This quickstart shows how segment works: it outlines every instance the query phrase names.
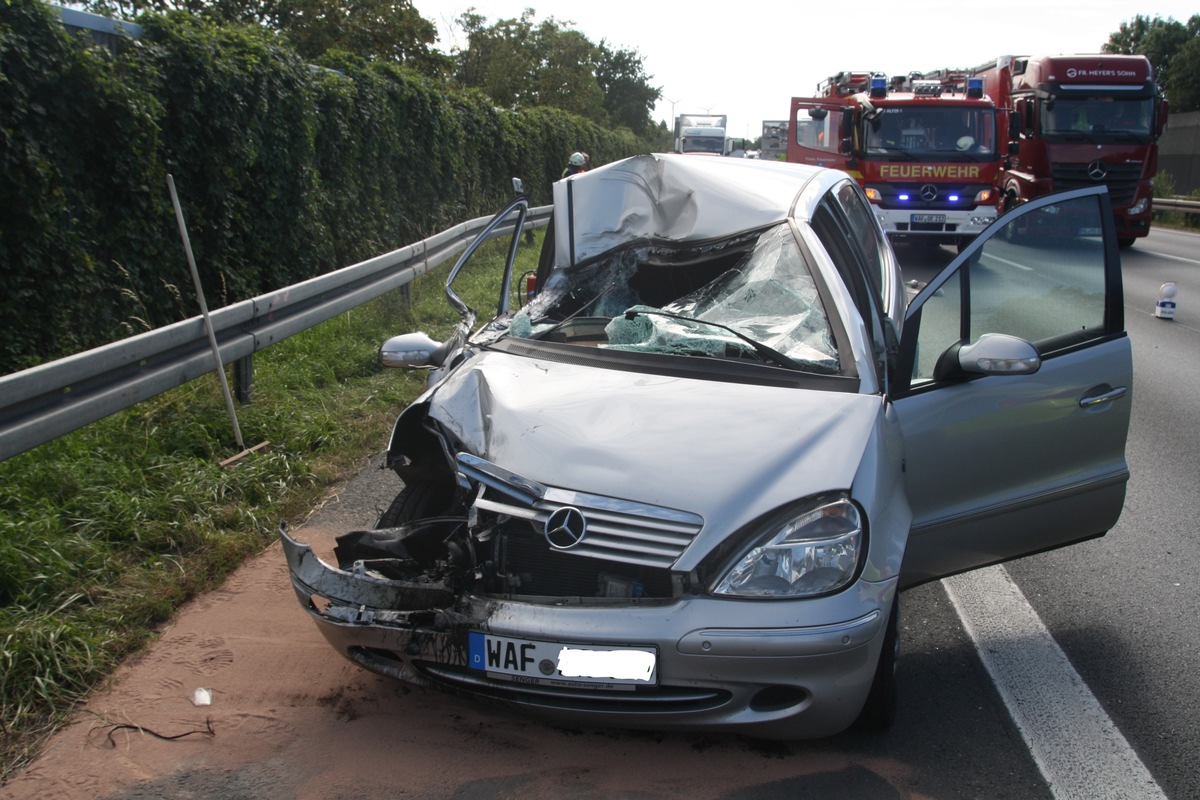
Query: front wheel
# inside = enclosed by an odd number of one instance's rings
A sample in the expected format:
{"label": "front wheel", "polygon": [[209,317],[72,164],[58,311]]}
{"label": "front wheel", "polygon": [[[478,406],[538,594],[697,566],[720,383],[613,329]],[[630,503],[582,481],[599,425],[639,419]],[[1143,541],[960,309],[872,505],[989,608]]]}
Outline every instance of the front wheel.
{"label": "front wheel", "polygon": [[426,479],[410,481],[398,494],[389,507],[379,518],[376,524],[376,529],[396,527],[412,521],[445,514],[453,498],[454,486],[453,482]]}
{"label": "front wheel", "polygon": [[1118,245],[1120,249],[1127,249],[1133,246],[1136,241],[1136,237],[1118,237]]}
{"label": "front wheel", "polygon": [[864,706],[855,723],[856,728],[867,731],[882,731],[888,729],[894,722],[896,714],[897,687],[895,674],[899,651],[898,631],[899,599],[898,594],[893,600],[887,625],[882,649],[871,688]]}

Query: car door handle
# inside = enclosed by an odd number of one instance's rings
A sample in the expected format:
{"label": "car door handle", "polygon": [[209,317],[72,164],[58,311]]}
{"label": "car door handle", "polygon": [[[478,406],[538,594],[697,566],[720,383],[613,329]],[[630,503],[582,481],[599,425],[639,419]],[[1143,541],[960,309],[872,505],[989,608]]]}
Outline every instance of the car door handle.
{"label": "car door handle", "polygon": [[1078,402],[1081,408],[1090,408],[1098,405],[1115,401],[1125,396],[1127,392],[1127,387],[1115,387],[1101,393],[1101,394],[1085,396]]}

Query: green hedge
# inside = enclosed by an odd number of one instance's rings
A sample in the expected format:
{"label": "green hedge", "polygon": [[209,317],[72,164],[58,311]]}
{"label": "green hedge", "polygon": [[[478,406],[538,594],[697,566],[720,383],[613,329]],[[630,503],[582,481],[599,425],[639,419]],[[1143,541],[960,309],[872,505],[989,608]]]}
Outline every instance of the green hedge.
{"label": "green hedge", "polygon": [[613,133],[559,110],[502,111],[476,92],[457,92],[395,64],[368,63],[349,54],[332,54],[322,69],[306,64],[270,33],[256,28],[219,26],[183,13],[142,17],[143,35],[112,54],[84,34],[68,35],[54,12],[39,0],[0,2],[0,217],[0,375],[194,315],[198,312],[166,184],[166,174],[173,174],[210,308],[221,307],[397,248],[499,207],[511,194],[511,177],[523,177],[536,205],[549,202],[549,188],[573,149],[587,150],[596,164],[641,152],[646,145],[631,134]]}

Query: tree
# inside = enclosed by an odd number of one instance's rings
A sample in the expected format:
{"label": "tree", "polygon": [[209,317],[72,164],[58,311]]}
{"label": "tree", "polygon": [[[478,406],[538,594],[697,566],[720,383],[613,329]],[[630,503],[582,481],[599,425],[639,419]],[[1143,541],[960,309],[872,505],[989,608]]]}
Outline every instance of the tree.
{"label": "tree", "polygon": [[598,56],[596,70],[597,81],[604,95],[604,107],[614,125],[623,126],[641,136],[645,136],[652,125],[651,114],[656,103],[661,97],[661,88],[651,86],[645,74],[641,57],[634,51],[624,49],[612,50],[603,39],[598,46]]}
{"label": "tree", "polygon": [[1192,16],[1186,24],[1167,18],[1139,15],[1131,21],[1123,22],[1117,32],[1110,34],[1109,42],[1102,47],[1104,52],[1145,55],[1154,67],[1156,80],[1171,101],[1174,111],[1200,110],[1200,58],[1196,58],[1197,39],[1200,35],[1200,14]]}
{"label": "tree", "polygon": [[1173,109],[1180,112],[1200,110],[1200,37],[1193,37],[1181,47],[1174,57],[1172,65],[1172,80],[1168,95]]}
{"label": "tree", "polygon": [[463,86],[481,89],[497,106],[512,109],[546,106],[562,109],[603,125],[627,128],[642,138],[648,134],[651,111],[660,94],[660,89],[650,86],[639,55],[635,51],[611,48],[603,41],[597,46],[580,32],[551,17],[537,24],[534,9],[526,9],[518,19],[504,19],[491,24],[472,8],[456,20],[466,36],[467,48],[455,52],[455,79]]}
{"label": "tree", "polygon": [[[421,16],[408,0],[279,0],[275,13],[274,27],[282,32],[302,57],[315,61],[330,50],[346,50],[366,59],[405,63],[428,72],[438,72],[439,60],[429,47],[437,38],[435,24]],[[276,0],[262,0],[269,3]]]}
{"label": "tree", "polygon": [[551,18],[545,21],[537,28],[533,41],[535,66],[529,98],[530,105],[555,107],[597,122],[605,123],[604,94],[595,76],[595,68],[598,52],[596,46],[580,32],[562,27]]}
{"label": "tree", "polygon": [[468,44],[467,49],[456,52],[454,77],[462,86],[481,89],[498,106],[511,109],[529,104],[530,83],[536,68],[536,58],[532,43],[532,11],[527,9],[520,19],[501,20],[487,27],[487,19],[470,9],[455,20],[463,30]]}
{"label": "tree", "polygon": [[244,23],[263,27],[284,35],[303,58],[316,62],[329,51],[346,51],[366,60],[402,62],[430,75],[444,74],[449,68],[449,60],[430,46],[436,41],[436,24],[421,17],[409,0],[227,0],[83,0],[82,4],[89,11],[107,16],[131,19],[143,13],[162,13],[178,9],[226,23]]}

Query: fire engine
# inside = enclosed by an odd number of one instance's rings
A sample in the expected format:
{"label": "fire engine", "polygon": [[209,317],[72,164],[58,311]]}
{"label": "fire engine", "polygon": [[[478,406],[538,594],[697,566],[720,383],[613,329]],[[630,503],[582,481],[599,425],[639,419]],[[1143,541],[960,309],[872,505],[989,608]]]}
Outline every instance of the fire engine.
{"label": "fire engine", "polygon": [[853,174],[865,190],[886,233],[894,240],[963,247],[997,217],[994,185],[1001,160],[996,104],[983,92],[983,81],[955,69],[890,77],[874,72],[840,72],[819,83],[815,98],[792,98],[787,161],[835,167]]}
{"label": "fire engine", "polygon": [[1153,67],[1144,55],[1098,54],[1094,55],[1004,56],[970,70],[972,75],[983,79],[985,89],[1001,108],[1012,110],[1002,118],[1002,135],[1009,143],[1010,157],[1003,166],[998,181],[1000,210],[1052,192],[1104,183],[1108,188],[1121,247],[1128,247],[1150,230],[1153,179],[1157,169],[1157,141],[1165,129],[1169,106],[1153,80]]}

